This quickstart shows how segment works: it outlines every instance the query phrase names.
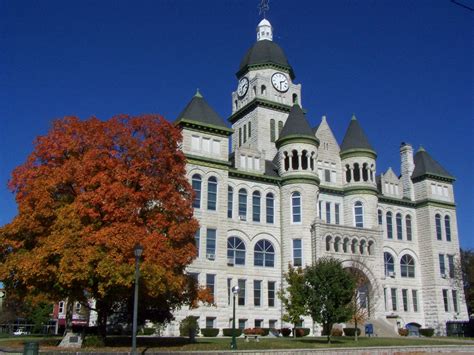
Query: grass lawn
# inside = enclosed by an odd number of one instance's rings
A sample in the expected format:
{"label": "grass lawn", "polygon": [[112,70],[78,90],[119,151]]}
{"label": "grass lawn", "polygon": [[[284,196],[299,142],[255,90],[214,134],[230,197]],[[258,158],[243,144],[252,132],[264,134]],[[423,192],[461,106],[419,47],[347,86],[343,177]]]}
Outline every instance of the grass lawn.
{"label": "grass lawn", "polygon": [[[326,344],[326,337],[282,338],[272,338],[266,337],[260,339],[260,342],[251,341],[247,343],[242,337],[237,339],[238,350],[288,349],[307,349],[337,347],[367,347],[394,346],[401,347],[405,346],[440,345],[455,345],[468,344],[461,339],[443,338],[372,338],[360,337],[358,342],[355,342],[353,338],[345,337],[334,337],[331,344]],[[231,337],[207,338],[197,338],[197,342],[193,344],[188,343],[186,338],[138,337],[137,342],[140,350],[157,351],[197,351],[230,350]],[[57,345],[62,337],[35,337],[27,336],[23,337],[6,338],[0,339],[0,348],[14,348],[19,349],[23,348],[25,342],[39,341],[41,350],[55,350]],[[129,351],[132,338],[120,336],[119,337],[109,336],[106,346],[86,346],[81,349],[84,351],[111,352],[118,351]],[[95,341],[86,341],[91,345]]]}

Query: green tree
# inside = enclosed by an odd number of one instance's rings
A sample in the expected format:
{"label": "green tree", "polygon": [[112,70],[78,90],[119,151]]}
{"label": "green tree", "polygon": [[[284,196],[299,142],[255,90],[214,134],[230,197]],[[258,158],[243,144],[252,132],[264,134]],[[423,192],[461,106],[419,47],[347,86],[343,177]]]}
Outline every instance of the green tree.
{"label": "green tree", "polygon": [[461,248],[461,268],[463,284],[466,301],[467,306],[468,310],[468,314],[473,314],[474,310],[474,250],[470,249],[465,250]]}
{"label": "green tree", "polygon": [[282,318],[284,321],[294,325],[293,335],[296,337],[296,333],[295,328],[300,321],[302,316],[306,314],[304,290],[304,272],[301,267],[293,268],[290,264],[288,272],[284,275],[286,284],[289,286],[284,290],[279,291],[278,295],[284,307],[285,312]]}
{"label": "green tree", "polygon": [[331,343],[331,328],[332,324],[349,320],[352,315],[351,301],[354,295],[356,283],[353,276],[347,270],[343,269],[341,262],[333,258],[321,258],[315,262],[312,266],[308,266],[305,270],[304,281],[304,294],[306,301],[306,307],[308,314],[310,314],[314,322],[321,323],[327,334],[328,343]]}

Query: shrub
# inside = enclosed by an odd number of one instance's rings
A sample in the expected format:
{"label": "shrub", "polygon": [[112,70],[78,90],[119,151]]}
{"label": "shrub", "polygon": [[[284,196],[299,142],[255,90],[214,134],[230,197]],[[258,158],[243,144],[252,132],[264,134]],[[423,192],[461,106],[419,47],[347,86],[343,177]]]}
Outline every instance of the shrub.
{"label": "shrub", "polygon": [[[223,335],[226,336],[232,336],[232,333],[233,329],[231,328],[223,328]],[[242,329],[235,328],[236,333],[236,337],[241,336],[242,334]]]}
{"label": "shrub", "polygon": [[180,332],[180,336],[188,336],[192,338],[199,333],[199,326],[197,321],[197,317],[193,316],[188,316],[182,320],[179,327]]}
{"label": "shrub", "polygon": [[216,337],[218,335],[219,331],[219,329],[217,328],[204,328],[200,330],[202,331],[201,332],[202,336],[207,337]]}
{"label": "shrub", "polygon": [[155,334],[155,328],[143,328],[141,332],[144,335],[151,335]]}
{"label": "shrub", "polygon": [[333,328],[331,331],[331,336],[342,336],[343,334],[343,330],[340,328]]}
{"label": "shrub", "polygon": [[399,335],[402,336],[408,336],[409,332],[409,330],[408,329],[400,328],[398,330]]}
{"label": "shrub", "polygon": [[434,329],[432,328],[420,328],[419,331],[420,335],[427,337],[432,337],[434,334]]}
{"label": "shrub", "polygon": [[270,328],[260,328],[262,332],[262,336],[268,336],[270,331]]}
{"label": "shrub", "polygon": [[242,332],[246,335],[258,335],[262,336],[264,333],[263,329],[261,328],[247,328]]}
{"label": "shrub", "polygon": [[[355,336],[356,328],[351,327],[349,328],[344,328],[343,330],[345,335],[348,336]],[[358,336],[362,333],[361,332],[360,328],[357,328],[357,334]]]}
{"label": "shrub", "polygon": [[296,337],[301,337],[309,335],[310,331],[310,329],[308,328],[294,328],[294,330],[292,330],[296,333]]}
{"label": "shrub", "polygon": [[290,336],[291,332],[292,332],[290,328],[281,328],[280,332],[282,335],[282,336],[286,337]]}
{"label": "shrub", "polygon": [[84,338],[82,346],[85,347],[104,347],[105,345],[102,338],[98,336],[90,335],[89,335]]}

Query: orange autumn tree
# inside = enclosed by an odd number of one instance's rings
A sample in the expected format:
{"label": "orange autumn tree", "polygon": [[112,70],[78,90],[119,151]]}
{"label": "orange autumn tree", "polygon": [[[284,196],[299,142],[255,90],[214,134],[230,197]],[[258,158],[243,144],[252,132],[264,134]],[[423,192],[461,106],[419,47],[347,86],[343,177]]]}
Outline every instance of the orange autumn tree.
{"label": "orange autumn tree", "polygon": [[56,120],[48,134],[37,138],[34,150],[25,163],[13,171],[9,187],[16,195],[18,214],[13,221],[0,229],[0,277],[9,293],[23,299],[47,299],[57,301],[64,298],[85,303],[88,298],[95,298],[99,327],[104,337],[107,318],[118,305],[130,303],[134,279],[134,244],[139,243],[145,247],[141,261],[141,311],[146,312],[148,320],[163,321],[171,319],[171,311],[183,305],[195,303],[200,292],[184,271],[196,256],[194,234],[198,227],[192,208],[192,190],[185,176],[185,158],[179,147],[181,140],[181,131],[158,115],[145,115],[134,117],[119,115],[105,122],[93,117],[84,121],[72,117]]}

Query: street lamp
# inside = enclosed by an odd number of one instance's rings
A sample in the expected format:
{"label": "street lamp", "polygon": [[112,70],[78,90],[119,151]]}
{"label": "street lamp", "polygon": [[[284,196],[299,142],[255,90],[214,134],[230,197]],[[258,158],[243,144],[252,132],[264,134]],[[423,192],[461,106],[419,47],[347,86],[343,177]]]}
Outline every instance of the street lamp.
{"label": "street lamp", "polygon": [[133,315],[133,319],[132,342],[132,354],[135,355],[136,353],[136,346],[137,324],[138,301],[138,292],[139,270],[139,261],[143,251],[143,246],[137,243],[134,248],[135,262],[135,281],[134,294]]}
{"label": "street lamp", "polygon": [[239,291],[239,287],[238,286],[234,286],[233,288],[232,286],[233,300],[233,309],[232,328],[232,337],[231,348],[232,350],[236,350],[237,349],[236,336],[235,322],[236,312],[236,295],[237,295]]}

